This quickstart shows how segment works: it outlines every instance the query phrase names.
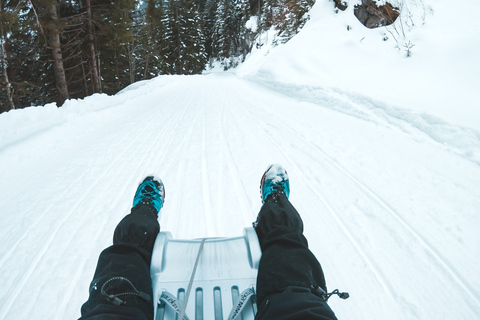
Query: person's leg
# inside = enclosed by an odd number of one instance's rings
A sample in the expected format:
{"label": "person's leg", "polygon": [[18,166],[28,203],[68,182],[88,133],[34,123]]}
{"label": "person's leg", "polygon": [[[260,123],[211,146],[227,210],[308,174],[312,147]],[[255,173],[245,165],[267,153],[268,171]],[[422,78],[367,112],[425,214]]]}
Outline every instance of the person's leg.
{"label": "person's leg", "polygon": [[259,305],[270,294],[281,291],[290,286],[307,287],[305,288],[319,287],[326,291],[325,278],[319,262],[308,248],[308,243],[303,234],[303,222],[298,213],[283,193],[279,193],[263,205],[258,216],[256,230],[262,250],[262,255],[258,275],[257,293]]}
{"label": "person's leg", "polygon": [[[159,191],[152,184],[154,195],[152,200],[148,197],[153,195],[148,193],[141,194],[137,191],[131,213],[122,219],[115,229],[113,241],[113,245],[103,251],[100,255],[94,277],[90,287],[90,295],[88,300],[81,308],[82,319],[153,319],[152,285],[150,274],[150,264],[154,243],[160,228],[156,215],[163,204],[163,183]],[[161,197],[157,196],[158,192],[162,192]],[[141,184],[139,190],[145,185]]]}
{"label": "person's leg", "polygon": [[[300,216],[288,199],[289,189],[287,184],[287,189],[274,187],[269,194],[262,191],[262,196],[265,202],[258,215],[255,226],[262,252],[257,279],[257,303],[259,307],[257,319],[336,319],[333,312],[322,297],[322,293],[326,292],[325,278],[320,264],[308,247],[308,243],[303,234],[303,222]],[[289,181],[285,171],[284,179]]]}

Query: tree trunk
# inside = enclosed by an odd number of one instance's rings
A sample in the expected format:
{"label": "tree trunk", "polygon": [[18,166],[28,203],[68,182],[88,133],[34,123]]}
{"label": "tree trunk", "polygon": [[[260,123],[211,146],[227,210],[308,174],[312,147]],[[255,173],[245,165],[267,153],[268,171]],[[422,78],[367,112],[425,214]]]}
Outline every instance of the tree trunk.
{"label": "tree trunk", "polygon": [[[0,20],[0,42],[1,40],[0,49],[0,60],[3,68],[3,76],[5,84],[6,90],[6,94],[8,98],[8,110],[12,109],[16,109],[12,98],[11,83],[10,83],[7,71],[8,64],[6,50],[5,46],[6,38],[4,30],[3,25]],[[1,6],[0,5],[0,15],[2,12]]]}
{"label": "tree trunk", "polygon": [[98,72],[97,64],[96,59],[96,53],[94,44],[93,29],[92,17],[91,6],[91,0],[86,0],[87,20],[87,27],[89,47],[91,73],[93,85],[94,92],[99,93],[101,92],[100,80]]}
{"label": "tree trunk", "polygon": [[145,64],[144,79],[150,79],[149,72],[148,74],[149,64],[150,52],[147,52],[145,60]]}
{"label": "tree trunk", "polygon": [[48,40],[48,44],[51,49],[53,60],[53,68],[55,81],[58,92],[58,104],[61,105],[69,98],[68,88],[63,61],[60,38],[60,30],[54,25],[58,23],[57,7],[58,5],[57,0],[53,0],[49,5],[46,12],[50,13],[52,26],[51,25],[49,29]]}
{"label": "tree trunk", "polygon": [[179,24],[180,24],[179,19],[179,8],[178,10],[179,5],[177,2],[175,5],[175,19],[174,24],[175,22],[175,27],[174,31],[176,35],[176,49],[175,66],[175,70],[176,74],[182,74],[181,69],[182,71],[181,62],[182,64],[181,53],[181,41],[180,37],[184,35],[180,35]]}
{"label": "tree trunk", "polygon": [[135,72],[136,67],[135,54],[135,44],[129,43],[127,45],[125,50],[127,51],[126,53],[128,57],[129,67],[130,84],[134,83],[135,81]]}

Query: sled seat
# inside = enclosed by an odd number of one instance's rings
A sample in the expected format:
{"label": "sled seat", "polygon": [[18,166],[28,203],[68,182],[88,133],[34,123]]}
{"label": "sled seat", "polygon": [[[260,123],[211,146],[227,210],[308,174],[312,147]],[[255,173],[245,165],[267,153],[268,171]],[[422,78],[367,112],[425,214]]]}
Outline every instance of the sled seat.
{"label": "sled seat", "polygon": [[[234,314],[239,313],[236,319],[249,320],[254,320],[257,309],[254,294],[261,251],[256,233],[253,228],[245,228],[243,236],[228,238],[211,238],[188,240],[182,240],[172,239],[171,232],[159,232],[154,247],[151,265],[151,273],[153,289],[155,320],[177,320],[186,298],[188,302],[185,311],[185,319],[196,320],[226,320]],[[190,296],[185,297],[190,285]],[[190,279],[195,268],[194,281]],[[238,312],[231,312],[234,307]]]}

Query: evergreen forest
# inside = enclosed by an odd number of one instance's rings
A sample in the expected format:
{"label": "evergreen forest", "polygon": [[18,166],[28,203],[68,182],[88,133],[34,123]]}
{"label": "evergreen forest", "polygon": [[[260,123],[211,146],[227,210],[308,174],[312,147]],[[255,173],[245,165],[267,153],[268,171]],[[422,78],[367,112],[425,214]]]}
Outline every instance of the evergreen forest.
{"label": "evergreen forest", "polygon": [[199,74],[215,63],[219,63],[225,70],[236,66],[243,61],[252,48],[259,33],[274,29],[280,42],[286,42],[298,32],[308,18],[307,12],[314,5],[314,0],[1,0],[0,15],[0,112],[54,102],[60,107],[67,99],[83,98],[94,93],[114,94],[132,83],[164,74]]}

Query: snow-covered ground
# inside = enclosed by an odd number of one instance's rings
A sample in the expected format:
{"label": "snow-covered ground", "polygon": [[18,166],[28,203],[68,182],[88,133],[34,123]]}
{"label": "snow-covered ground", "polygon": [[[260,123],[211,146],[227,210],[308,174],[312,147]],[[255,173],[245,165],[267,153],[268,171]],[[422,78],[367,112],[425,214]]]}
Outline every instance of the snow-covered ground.
{"label": "snow-covered ground", "polygon": [[[476,129],[480,128],[480,21],[477,16],[480,4],[477,0],[466,0],[456,3],[446,0],[395,0],[391,2],[403,8],[402,14],[394,25],[370,30],[366,28],[353,16],[353,5],[361,0],[350,0],[346,11],[333,14],[333,2],[325,0],[316,3],[310,12],[311,20],[307,22],[305,28],[286,45],[272,50],[269,44],[273,39],[272,34],[263,34],[261,50],[254,48],[254,56],[238,69],[242,75],[267,80],[312,87],[331,88],[360,93],[380,100],[390,105],[414,110],[418,113],[425,113],[447,122]],[[404,45],[413,44],[409,59]]]}
{"label": "snow-covered ground", "polygon": [[[260,208],[259,180],[268,163],[283,163],[291,177],[291,200],[303,218],[311,249],[322,263],[329,288],[350,292],[350,300],[330,299],[330,304],[340,319],[480,319],[480,233],[480,141],[478,107],[467,102],[478,98],[478,92],[459,87],[467,84],[469,72],[478,71],[478,60],[447,59],[447,48],[438,59],[446,59],[441,66],[463,73],[458,79],[440,79],[441,69],[430,81],[440,89],[426,88],[432,99],[420,92],[414,93],[414,84],[394,81],[398,93],[382,79],[373,86],[358,82],[362,72],[342,67],[336,75],[336,62],[323,59],[330,55],[348,56],[344,49],[351,45],[351,53],[368,57],[372,48],[346,39],[359,27],[346,13],[332,14],[331,7],[319,1],[303,31],[283,47],[258,50],[236,72],[191,76],[164,76],[134,84],[115,96],[95,95],[80,101],[68,101],[64,107],[46,106],[13,111],[0,116],[0,319],[74,319],[80,317],[80,306],[86,299],[99,253],[110,244],[115,226],[129,211],[137,185],[145,175],[153,173],[163,178],[166,188],[166,200],[160,219],[161,227],[177,238],[241,235],[244,226],[250,226]],[[407,59],[397,52],[385,52],[392,68],[403,76],[410,74],[425,77],[434,65],[431,42],[445,30],[436,26],[437,13],[449,8],[446,1],[438,1],[430,25],[411,31],[418,33],[418,53]],[[314,36],[326,33],[320,27],[328,17],[330,22],[344,19],[355,28],[345,33],[342,44],[318,51],[323,41]],[[466,95],[454,100],[459,116],[449,119],[446,97],[454,97],[457,91]],[[471,47],[464,42],[466,57],[479,47],[478,34],[471,37]],[[469,80],[479,83],[474,74]],[[445,38],[446,47],[453,36]],[[437,99],[442,105],[434,109]]]}

